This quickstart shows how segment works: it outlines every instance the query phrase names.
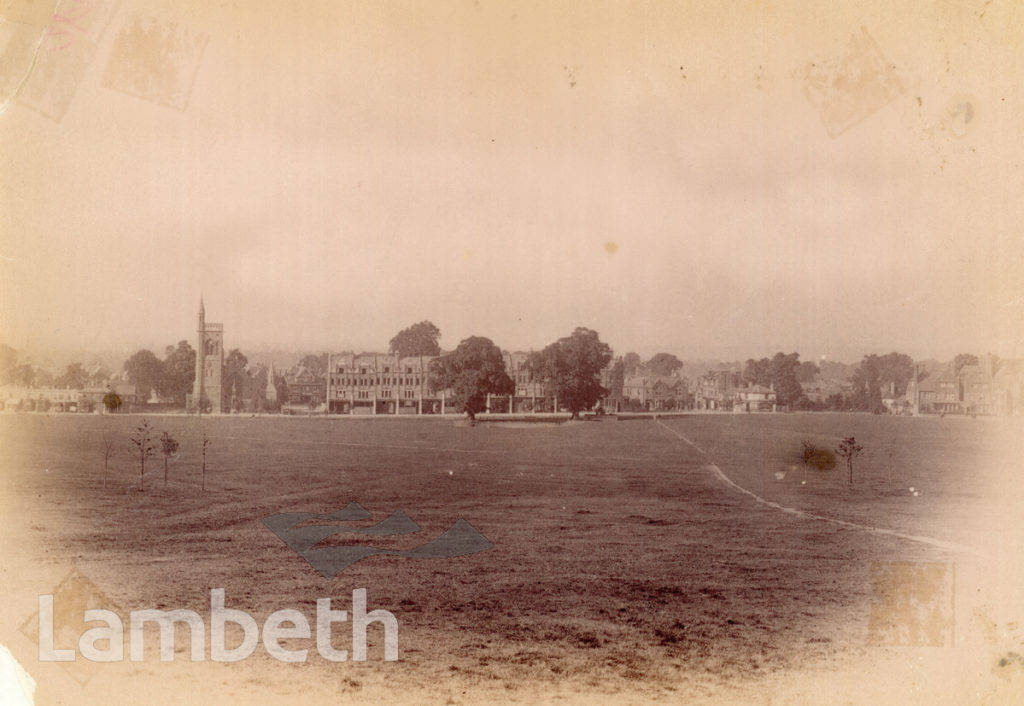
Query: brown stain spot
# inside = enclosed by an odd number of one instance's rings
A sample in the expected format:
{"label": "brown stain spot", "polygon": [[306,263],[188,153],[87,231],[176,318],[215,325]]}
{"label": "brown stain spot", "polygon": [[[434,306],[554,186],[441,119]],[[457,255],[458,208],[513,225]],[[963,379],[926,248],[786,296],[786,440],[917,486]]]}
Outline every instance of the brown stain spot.
{"label": "brown stain spot", "polygon": [[917,96],[916,99],[919,106],[920,108],[923,104],[922,98],[921,96]]}
{"label": "brown stain spot", "polygon": [[952,602],[954,591],[951,565],[940,562],[899,562],[877,561],[871,565],[871,582],[873,598],[869,617],[868,644],[940,647],[953,644],[954,634]]}
{"label": "brown stain spot", "polygon": [[614,241],[609,241],[604,244],[604,249],[610,256],[616,253],[618,249],[618,244]]}
{"label": "brown stain spot", "polygon": [[977,116],[976,100],[972,96],[966,95],[961,95],[953,98],[947,105],[946,123],[951,133],[958,138],[963,137],[968,134]]}
{"label": "brown stain spot", "polygon": [[1019,653],[1013,652],[1009,652],[999,660],[997,664],[1001,669],[1014,668],[1018,670],[1024,670],[1024,658]]}
{"label": "brown stain spot", "polygon": [[569,80],[569,84],[571,88],[575,87],[577,82],[577,74],[580,68],[581,67],[575,66],[563,66],[563,70],[566,74]]}

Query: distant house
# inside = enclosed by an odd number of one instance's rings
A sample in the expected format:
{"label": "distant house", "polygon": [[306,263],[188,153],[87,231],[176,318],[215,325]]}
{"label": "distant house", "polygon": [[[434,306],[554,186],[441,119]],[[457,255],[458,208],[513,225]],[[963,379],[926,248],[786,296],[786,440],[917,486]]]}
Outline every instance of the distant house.
{"label": "distant house", "polygon": [[979,365],[963,366],[958,377],[960,402],[961,400],[964,413],[989,415],[994,414],[996,410],[995,400],[994,361],[991,356],[986,356]]}
{"label": "distant house", "polygon": [[316,373],[304,366],[297,366],[285,374],[284,378],[287,389],[287,404],[291,406],[302,406],[312,408],[324,403],[326,398],[326,386],[324,376]]}
{"label": "distant house", "polygon": [[923,376],[920,370],[916,370],[907,388],[906,403],[912,414],[978,414],[987,415],[1015,413],[1022,399],[1021,394],[1024,390],[1024,361],[998,361],[995,356],[987,355],[978,364],[963,366],[958,372],[949,367],[935,375]]}
{"label": "distant house", "polygon": [[[547,400],[543,384],[533,378],[526,365],[530,354],[526,352],[518,351],[514,352],[503,352],[507,372],[515,384],[515,392],[511,402],[513,412],[554,411],[546,406],[555,404],[553,400]],[[503,411],[508,409],[508,402],[504,400],[500,402],[492,399],[492,407],[497,411]],[[602,378],[603,383],[607,387],[608,383]]]}
{"label": "distant house", "polygon": [[1008,360],[1002,361],[993,375],[993,381],[992,401],[994,414],[1001,415],[1017,415],[1024,414],[1024,360]]}
{"label": "distant house", "polygon": [[951,369],[936,375],[927,377],[916,382],[912,379],[908,387],[908,398],[913,414],[933,414],[962,413],[962,407],[959,401],[958,386],[956,378]]}
{"label": "distant house", "polygon": [[645,410],[668,410],[689,408],[692,403],[692,396],[689,390],[687,380],[677,376],[660,376],[634,375],[625,378],[623,386],[623,397],[627,400],[637,401]]}
{"label": "distant house", "polygon": [[777,397],[773,388],[754,384],[736,390],[733,411],[738,412],[771,412],[776,410]]}
{"label": "distant house", "polygon": [[741,375],[734,371],[718,370],[720,371],[710,371],[699,377],[696,382],[694,396],[694,407],[699,410],[711,410],[732,411],[736,401],[736,393],[741,385]]}
{"label": "distant house", "polygon": [[329,384],[327,390],[328,409],[330,413],[351,414],[417,414],[442,412],[444,403],[444,394],[431,388],[429,377],[430,356],[415,356],[403,357],[379,354],[332,354],[329,359]]}
{"label": "distant house", "polygon": [[847,380],[843,380],[832,378],[823,378],[819,377],[812,381],[800,383],[803,393],[807,398],[811,402],[824,404],[829,398],[836,394],[846,396],[852,392],[852,383]]}
{"label": "distant house", "polygon": [[0,410],[9,411],[50,412],[62,412],[81,413],[103,410],[102,397],[111,392],[117,392],[126,406],[135,402],[135,386],[121,382],[113,382],[109,387],[93,387],[82,389],[56,388],[40,388],[6,385],[0,388]]}
{"label": "distant house", "polygon": [[103,401],[108,394],[113,393],[117,395],[121,401],[121,408],[124,412],[136,403],[136,389],[135,385],[122,381],[115,380],[105,387],[91,387],[81,391],[79,410],[83,412],[96,411],[105,411],[105,405]]}

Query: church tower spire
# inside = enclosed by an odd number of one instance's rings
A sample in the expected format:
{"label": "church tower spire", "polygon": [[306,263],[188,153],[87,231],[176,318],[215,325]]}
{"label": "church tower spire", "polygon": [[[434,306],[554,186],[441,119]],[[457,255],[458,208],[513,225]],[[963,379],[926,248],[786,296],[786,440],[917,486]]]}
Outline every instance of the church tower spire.
{"label": "church tower spire", "polygon": [[198,412],[207,406],[213,413],[220,413],[222,409],[221,399],[222,391],[222,371],[224,360],[223,337],[223,325],[218,323],[206,323],[205,318],[205,309],[203,297],[201,295],[197,317],[197,343],[195,377],[192,396],[192,403]]}

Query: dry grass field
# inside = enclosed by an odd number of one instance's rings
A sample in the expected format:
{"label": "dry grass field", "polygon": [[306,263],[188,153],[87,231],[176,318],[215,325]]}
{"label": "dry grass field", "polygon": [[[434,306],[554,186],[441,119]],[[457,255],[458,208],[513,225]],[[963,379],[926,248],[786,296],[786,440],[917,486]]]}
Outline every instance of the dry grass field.
{"label": "dry grass field", "polygon": [[[626,421],[612,418],[568,424],[459,424],[450,419],[322,419],[159,416],[148,420],[182,442],[164,484],[162,456],[148,459],[144,492],[128,438],[141,417],[10,415],[0,417],[4,564],[0,579],[0,638],[37,682],[36,703],[538,703],[1010,703],[1021,696],[1024,667],[1019,591],[1021,533],[1019,475],[1019,420],[893,418],[832,414],[700,415]],[[379,627],[372,628],[367,662],[328,663],[313,652],[305,664],[278,663],[260,647],[243,663],[190,662],[185,631],[179,630],[174,662],[159,662],[156,632],[148,633],[145,660],[110,664],[38,662],[34,617],[38,594],[51,593],[72,570],[127,620],[129,610],[189,608],[208,618],[211,588],[224,588],[228,607],[246,610],[260,621],[281,608],[296,608],[313,620],[317,598],[331,597],[335,608],[349,609],[352,589],[367,588],[368,606],[392,611],[400,626],[400,660],[384,662]],[[327,580],[262,524],[262,518],[280,512],[332,513],[355,501],[373,515],[348,527],[368,527],[401,509],[422,529],[388,538],[345,533],[325,541],[402,550],[420,546],[463,518],[489,539],[494,548],[468,556],[435,559],[370,556]],[[830,448],[851,434],[864,446],[849,487],[845,466],[823,472],[800,465],[801,440]],[[201,439],[208,437],[206,492],[200,491]],[[104,489],[104,439],[117,448]],[[349,649],[351,636],[335,625],[335,646]]]}

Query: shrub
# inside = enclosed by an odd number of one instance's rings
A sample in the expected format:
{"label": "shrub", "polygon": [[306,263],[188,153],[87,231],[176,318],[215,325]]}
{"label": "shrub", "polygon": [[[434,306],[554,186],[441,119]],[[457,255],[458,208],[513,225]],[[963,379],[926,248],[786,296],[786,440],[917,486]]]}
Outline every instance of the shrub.
{"label": "shrub", "polygon": [[122,405],[122,398],[114,392],[109,392],[103,397],[102,402],[109,412],[116,412]]}

